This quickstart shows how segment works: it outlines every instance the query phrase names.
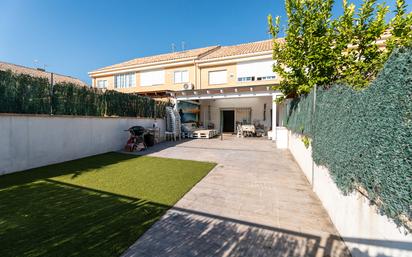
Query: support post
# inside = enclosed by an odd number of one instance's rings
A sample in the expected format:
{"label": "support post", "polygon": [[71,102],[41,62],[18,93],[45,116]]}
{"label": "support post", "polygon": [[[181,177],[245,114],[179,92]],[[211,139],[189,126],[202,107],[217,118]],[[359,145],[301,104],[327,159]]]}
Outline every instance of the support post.
{"label": "support post", "polygon": [[276,94],[272,94],[272,141],[276,141],[277,133],[276,118],[277,120],[277,105],[276,100],[277,96]]}
{"label": "support post", "polygon": [[[315,83],[313,91],[313,101],[312,116],[311,120],[312,124],[311,124],[313,136],[314,134],[314,129],[315,119],[316,101],[317,90],[317,86]],[[312,157],[312,189],[314,189],[314,187],[315,173],[314,175],[315,164]],[[313,137],[312,140],[313,142]],[[313,147],[312,150],[313,152]]]}

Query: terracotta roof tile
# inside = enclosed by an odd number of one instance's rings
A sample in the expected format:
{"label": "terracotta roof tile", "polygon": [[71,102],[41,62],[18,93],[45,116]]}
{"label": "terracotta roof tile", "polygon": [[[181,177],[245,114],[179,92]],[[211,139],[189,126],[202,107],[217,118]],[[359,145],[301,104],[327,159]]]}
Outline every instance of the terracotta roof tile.
{"label": "terracotta roof tile", "polygon": [[209,54],[202,57],[201,59],[203,60],[217,58],[232,56],[254,53],[264,52],[272,50],[273,43],[272,45],[273,40],[271,38],[270,40],[266,40],[236,45],[230,46],[224,46]]}
{"label": "terracotta roof tile", "polygon": [[209,47],[200,48],[189,50],[176,52],[157,55],[138,58],[117,64],[105,67],[96,70],[94,71],[99,71],[114,68],[119,68],[126,67],[134,65],[148,64],[166,61],[183,59],[190,58],[194,58],[192,59],[198,58],[207,53],[215,49],[219,48],[219,46],[211,46]]}
{"label": "terracotta roof tile", "polygon": [[[104,71],[109,69],[118,68],[124,68],[136,65],[154,64],[159,62],[168,61],[177,61],[188,58],[205,60],[215,58],[230,56],[248,54],[253,53],[266,52],[272,50],[272,39],[268,39],[270,40],[266,40],[248,43],[231,46],[213,46],[200,48],[184,51],[151,56],[144,57],[138,58],[132,60],[109,66],[104,67],[93,71],[91,73],[95,72]],[[284,39],[278,39],[282,41]]]}
{"label": "terracotta roof tile", "polygon": [[[45,78],[50,80],[51,74],[51,72],[43,71],[32,68],[27,67],[13,64],[4,62],[0,62],[0,70],[6,71],[9,70],[14,73],[23,74],[29,75],[33,77],[40,77]],[[77,84],[81,86],[88,86],[87,84],[79,79],[72,77],[53,73],[53,77],[54,83],[62,83],[64,82]]]}

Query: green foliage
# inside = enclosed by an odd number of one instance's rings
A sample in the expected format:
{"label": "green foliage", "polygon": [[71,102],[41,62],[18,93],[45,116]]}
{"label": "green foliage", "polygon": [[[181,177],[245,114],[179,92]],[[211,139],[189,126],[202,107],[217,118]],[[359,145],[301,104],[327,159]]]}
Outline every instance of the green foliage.
{"label": "green foliage", "polygon": [[330,80],[336,76],[336,66],[334,61],[341,50],[333,48],[335,38],[331,18],[331,11],[333,4],[333,0],[315,0],[311,1],[293,0],[286,0],[286,10],[288,18],[288,26],[286,32],[285,42],[276,40],[278,34],[280,30],[280,19],[277,17],[273,26],[272,21],[272,16],[268,17],[271,33],[275,39],[273,49],[273,59],[277,61],[274,66],[274,70],[282,79],[280,86],[281,91],[287,96],[309,92],[314,85],[328,85]]}
{"label": "green foliage", "polygon": [[357,189],[364,190],[372,202],[376,203],[382,212],[393,219],[399,224],[406,225],[412,218],[412,152],[412,48],[402,48],[394,51],[390,58],[371,86],[363,90],[357,91],[351,87],[341,84],[337,84],[328,89],[320,89],[317,93],[315,115],[312,114],[313,98],[313,93],[290,102],[289,114],[287,120],[287,127],[296,132],[310,136],[312,140],[313,158],[316,164],[325,166],[329,169],[334,180],[338,186],[343,192],[348,193]]}
{"label": "green foliage", "polygon": [[[339,64],[339,79],[349,84],[358,89],[366,87],[375,77],[387,58],[383,53],[384,49],[379,48],[376,42],[383,34],[388,27],[385,18],[389,8],[383,4],[376,5],[377,0],[363,0],[363,3],[356,13],[354,11],[354,5],[349,5],[344,0],[344,25],[345,29],[339,39],[341,40],[343,51],[339,56],[341,60]],[[342,25],[339,21],[336,27],[338,28]],[[353,17],[354,13],[356,18]]]}
{"label": "green foliage", "polygon": [[[385,4],[377,4],[377,0],[364,0],[358,10],[354,4],[348,4],[347,0],[343,0],[343,13],[337,18],[331,17],[334,0],[286,0],[286,11],[288,18],[288,22],[286,30],[285,42],[276,39],[280,31],[280,20],[278,16],[273,24],[272,16],[268,16],[269,30],[274,38],[273,57],[276,62],[273,69],[282,79],[279,88],[287,97],[309,93],[314,86],[327,87],[335,82],[345,82],[357,89],[364,88],[375,78],[395,46],[406,46],[412,42],[412,14],[405,14],[406,5],[404,0],[397,0],[397,9],[395,18],[388,24],[385,19],[389,9]],[[379,48],[376,43],[388,29],[394,35],[388,37],[388,49]]]}
{"label": "green foliage", "polygon": [[302,136],[301,140],[303,143],[306,149],[307,148],[310,146],[310,140],[308,136],[304,135],[305,136]]}
{"label": "green foliage", "polygon": [[27,75],[15,74],[9,71],[0,71],[0,113],[50,114],[61,115],[105,116],[151,117],[163,118],[165,114],[165,107],[169,104],[166,102],[161,102],[136,94],[126,94],[111,90],[104,92],[99,89],[80,86],[75,84],[67,83],[55,84],[52,88],[47,79],[32,77]]}
{"label": "green foliage", "polygon": [[391,20],[390,24],[392,37],[387,40],[388,53],[391,53],[393,49],[397,46],[412,46],[412,13],[406,13],[406,4],[404,0],[397,0],[396,3],[395,17]]}

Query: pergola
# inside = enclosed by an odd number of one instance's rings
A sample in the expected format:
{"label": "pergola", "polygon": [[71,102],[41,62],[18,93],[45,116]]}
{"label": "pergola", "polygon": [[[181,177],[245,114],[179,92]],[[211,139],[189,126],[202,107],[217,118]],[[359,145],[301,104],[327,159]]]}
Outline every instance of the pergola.
{"label": "pergola", "polygon": [[215,88],[178,91],[173,91],[169,92],[170,95],[175,102],[175,107],[177,110],[177,102],[182,101],[220,99],[232,99],[236,98],[257,97],[263,97],[272,96],[272,140],[275,141],[276,139],[276,124],[277,106],[276,99],[284,94],[279,91],[273,90],[271,86],[251,86],[249,87],[243,86],[239,87]]}

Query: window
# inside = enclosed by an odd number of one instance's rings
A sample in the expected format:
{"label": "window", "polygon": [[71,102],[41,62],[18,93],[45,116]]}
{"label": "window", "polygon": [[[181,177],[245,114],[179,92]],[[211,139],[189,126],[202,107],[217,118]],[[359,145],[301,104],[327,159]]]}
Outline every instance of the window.
{"label": "window", "polygon": [[239,82],[245,82],[259,80],[257,81],[266,80],[272,80],[276,78],[276,74],[273,71],[273,67],[274,61],[270,59],[266,59],[262,60],[257,60],[237,63],[237,78]]}
{"label": "window", "polygon": [[209,84],[214,85],[219,84],[223,84],[227,83],[227,71],[225,70],[221,70],[217,71],[210,71],[209,74]]}
{"label": "window", "polygon": [[265,76],[261,77],[257,77],[257,80],[272,80],[276,78],[276,76]]}
{"label": "window", "polygon": [[144,71],[140,72],[140,80],[141,86],[146,86],[161,85],[165,83],[165,74],[164,70],[152,70],[148,71]]}
{"label": "window", "polygon": [[107,80],[98,80],[97,83],[97,88],[103,88],[101,89],[106,88],[107,88]]}
{"label": "window", "polygon": [[250,77],[238,77],[238,81],[241,82],[248,82],[256,80],[254,79],[256,78],[252,76]]}
{"label": "window", "polygon": [[175,84],[180,83],[185,83],[189,82],[189,74],[187,70],[183,71],[175,71],[174,74],[174,82]]}
{"label": "window", "polygon": [[136,85],[135,77],[135,73],[129,73],[125,74],[115,75],[115,88],[124,88],[135,87]]}

